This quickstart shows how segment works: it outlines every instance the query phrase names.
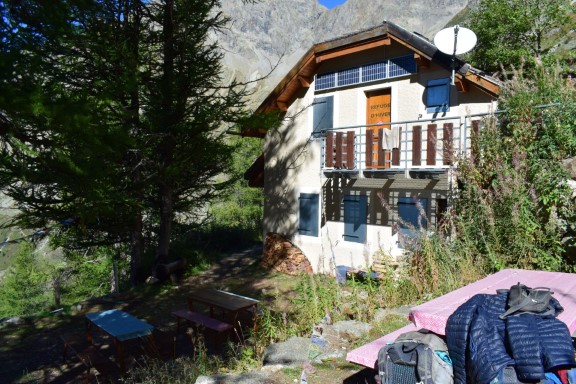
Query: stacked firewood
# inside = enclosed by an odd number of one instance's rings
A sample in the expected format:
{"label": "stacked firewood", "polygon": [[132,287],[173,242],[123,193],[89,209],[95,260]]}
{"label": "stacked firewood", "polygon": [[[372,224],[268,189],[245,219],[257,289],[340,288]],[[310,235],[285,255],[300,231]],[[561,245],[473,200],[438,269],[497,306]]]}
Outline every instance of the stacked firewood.
{"label": "stacked firewood", "polygon": [[272,269],[290,275],[297,275],[303,273],[313,273],[312,267],[309,261],[299,248],[282,235],[275,233],[268,233],[266,236],[262,261],[262,265],[266,268]]}
{"label": "stacked firewood", "polygon": [[373,256],[372,271],[389,275],[390,274],[396,276],[408,267],[408,252],[402,255],[395,258],[388,254],[382,251],[377,251]]}

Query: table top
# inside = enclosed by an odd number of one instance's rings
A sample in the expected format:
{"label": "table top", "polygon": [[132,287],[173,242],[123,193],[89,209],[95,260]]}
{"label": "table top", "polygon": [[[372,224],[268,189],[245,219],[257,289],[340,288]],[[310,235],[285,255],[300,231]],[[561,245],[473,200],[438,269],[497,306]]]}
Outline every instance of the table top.
{"label": "table top", "polygon": [[568,326],[571,335],[576,331],[576,274],[568,273],[513,269],[505,269],[473,283],[410,309],[409,319],[419,328],[425,328],[444,336],[446,323],[450,315],[461,305],[477,294],[496,294],[497,289],[508,289],[519,282],[530,287],[548,287],[554,292],[553,297],[557,299],[565,310],[557,317]]}
{"label": "table top", "polygon": [[249,308],[257,305],[259,302],[258,300],[238,295],[230,292],[207,288],[192,291],[189,295],[189,300],[193,302],[199,302],[203,304],[220,308],[229,311],[234,312]]}
{"label": "table top", "polygon": [[155,327],[123,311],[115,309],[85,314],[86,318],[92,323],[113,337],[120,341],[146,336],[150,335]]}
{"label": "table top", "polygon": [[568,273],[536,271],[515,269],[505,269],[466,286],[446,294],[430,301],[414,307],[410,310],[409,319],[413,322],[405,327],[362,346],[348,353],[347,360],[370,368],[374,368],[380,348],[390,342],[394,341],[399,334],[412,330],[425,328],[444,336],[446,323],[450,315],[461,305],[477,294],[496,294],[497,289],[508,289],[519,282],[533,288],[538,287],[549,287],[554,293],[553,295],[565,309],[557,318],[564,322],[573,336],[576,331],[576,274]]}

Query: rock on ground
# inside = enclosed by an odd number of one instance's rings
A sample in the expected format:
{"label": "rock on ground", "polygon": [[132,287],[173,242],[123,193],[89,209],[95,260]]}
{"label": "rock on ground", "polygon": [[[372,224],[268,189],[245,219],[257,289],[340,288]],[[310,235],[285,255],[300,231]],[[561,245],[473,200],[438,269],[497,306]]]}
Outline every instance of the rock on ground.
{"label": "rock on ground", "polygon": [[271,384],[274,382],[269,378],[270,374],[266,372],[248,372],[243,374],[231,375],[223,375],[201,376],[197,378],[195,384]]}

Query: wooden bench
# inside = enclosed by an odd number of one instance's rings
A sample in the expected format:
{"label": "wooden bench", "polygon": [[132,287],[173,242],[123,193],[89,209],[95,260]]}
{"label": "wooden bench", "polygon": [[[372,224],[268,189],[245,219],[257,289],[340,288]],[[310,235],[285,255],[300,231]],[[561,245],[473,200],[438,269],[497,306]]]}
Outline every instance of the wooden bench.
{"label": "wooden bench", "polygon": [[171,313],[177,318],[177,333],[179,330],[181,321],[183,320],[194,323],[194,324],[203,326],[219,333],[229,331],[234,327],[230,324],[216,319],[203,314],[191,311],[187,309],[183,309],[181,310],[177,310]]}
{"label": "wooden bench", "polygon": [[91,369],[96,370],[100,375],[108,377],[117,377],[121,374],[118,366],[87,340],[83,337],[79,337],[65,338],[64,336],[60,336],[64,346],[63,351],[63,361],[65,361],[68,351],[73,353],[87,369],[87,375],[91,376]]}

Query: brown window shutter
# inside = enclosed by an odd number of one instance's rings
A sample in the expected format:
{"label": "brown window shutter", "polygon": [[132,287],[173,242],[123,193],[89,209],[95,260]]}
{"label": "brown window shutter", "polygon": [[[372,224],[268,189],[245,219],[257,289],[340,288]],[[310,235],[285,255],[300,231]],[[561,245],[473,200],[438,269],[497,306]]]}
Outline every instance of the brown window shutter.
{"label": "brown window shutter", "polygon": [[393,148],[392,153],[392,165],[397,166],[401,165],[400,164],[400,157],[401,149],[402,135],[401,137],[402,130],[400,126],[398,129],[398,139],[399,143],[398,144],[398,148]]}
{"label": "brown window shutter", "polygon": [[346,140],[347,142],[346,148],[347,150],[347,154],[346,161],[347,169],[353,169],[355,166],[355,135],[354,131],[348,131]]}
{"label": "brown window shutter", "polygon": [[368,129],[366,132],[366,166],[371,168],[373,164],[372,159],[373,161],[373,130]]}
{"label": "brown window shutter", "polygon": [[341,169],[343,164],[342,163],[342,153],[343,147],[342,149],[343,143],[343,133],[341,132],[337,132],[336,135],[336,141],[335,145],[336,149],[336,153],[335,168],[337,168]]}
{"label": "brown window shutter", "polygon": [[421,166],[422,142],[422,126],[413,126],[412,143],[412,166]]}
{"label": "brown window shutter", "polygon": [[383,133],[383,129],[379,129],[378,132],[378,151],[377,149],[378,156],[377,154],[378,167],[385,167],[386,165],[386,157],[385,152],[386,152],[383,147],[383,140],[384,136]]}
{"label": "brown window shutter", "polygon": [[429,124],[427,130],[427,157],[426,161],[427,165],[432,165],[430,166],[436,165],[436,155],[437,133],[437,124]]}
{"label": "brown window shutter", "polygon": [[449,165],[453,164],[453,123],[445,123],[443,127],[443,165]]}
{"label": "brown window shutter", "polygon": [[334,133],[332,132],[327,132],[326,135],[325,156],[325,167],[330,168],[334,167]]}

